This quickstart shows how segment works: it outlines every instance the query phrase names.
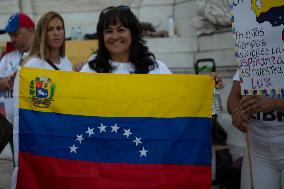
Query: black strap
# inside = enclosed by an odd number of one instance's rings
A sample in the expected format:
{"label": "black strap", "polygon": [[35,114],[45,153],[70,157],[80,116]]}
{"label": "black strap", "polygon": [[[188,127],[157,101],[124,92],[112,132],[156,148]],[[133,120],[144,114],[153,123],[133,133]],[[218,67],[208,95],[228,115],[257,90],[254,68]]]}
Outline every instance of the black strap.
{"label": "black strap", "polygon": [[56,70],[60,70],[54,63],[47,59],[45,59],[46,62]]}

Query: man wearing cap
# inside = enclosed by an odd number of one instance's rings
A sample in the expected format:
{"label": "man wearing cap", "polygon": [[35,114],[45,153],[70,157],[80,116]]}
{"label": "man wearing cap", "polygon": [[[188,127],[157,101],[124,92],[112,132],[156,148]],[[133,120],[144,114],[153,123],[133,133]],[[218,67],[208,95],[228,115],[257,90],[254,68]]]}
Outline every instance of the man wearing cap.
{"label": "man wearing cap", "polygon": [[5,53],[0,62],[0,96],[4,97],[5,111],[8,119],[12,124],[14,115],[12,94],[13,82],[15,74],[21,63],[23,58],[27,55],[29,50],[31,49],[35,33],[35,25],[33,21],[32,21],[30,17],[23,13],[15,13],[8,19],[8,23],[4,29],[0,29],[0,34],[8,34],[10,38],[10,42],[8,42],[9,51],[3,52]]}
{"label": "man wearing cap", "polygon": [[[30,17],[23,13],[14,13],[8,20],[8,22],[5,28],[0,30],[0,34],[8,33],[10,39],[10,43],[14,49],[11,50],[3,56],[0,62],[0,78],[6,78],[12,76],[19,66],[23,58],[28,52],[31,49],[35,33],[35,25],[33,21],[32,21]],[[11,88],[11,82],[6,84],[6,86],[0,82],[0,88]],[[12,93],[5,91],[7,92],[1,94],[2,96],[10,98]],[[13,114],[6,112],[9,120],[12,121],[13,119]]]}
{"label": "man wearing cap", "polygon": [[22,59],[25,53],[26,53],[31,49],[34,37],[35,31],[35,25],[31,18],[26,15],[27,14],[21,13],[16,13],[11,16],[8,21],[7,26],[3,29],[0,30],[0,34],[8,33],[8,34],[10,38],[10,42],[14,48],[14,51],[5,54],[1,60],[0,65],[0,77],[4,77],[8,76],[12,73],[17,70]]}

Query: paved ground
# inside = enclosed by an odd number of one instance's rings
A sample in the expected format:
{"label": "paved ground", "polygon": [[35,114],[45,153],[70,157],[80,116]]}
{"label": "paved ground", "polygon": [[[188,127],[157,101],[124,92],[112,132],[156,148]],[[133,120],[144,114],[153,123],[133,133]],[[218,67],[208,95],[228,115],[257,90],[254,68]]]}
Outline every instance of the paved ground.
{"label": "paved ground", "polygon": [[8,160],[0,159],[0,188],[3,189],[10,189],[10,182],[13,169],[13,164],[12,160]]}

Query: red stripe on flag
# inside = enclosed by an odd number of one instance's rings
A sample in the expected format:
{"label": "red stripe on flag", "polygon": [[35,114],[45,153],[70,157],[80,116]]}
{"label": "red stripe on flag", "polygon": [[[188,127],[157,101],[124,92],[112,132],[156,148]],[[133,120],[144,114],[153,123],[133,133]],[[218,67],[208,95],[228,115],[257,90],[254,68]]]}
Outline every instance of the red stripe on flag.
{"label": "red stripe on flag", "polygon": [[55,158],[41,156],[37,156],[27,153],[20,152],[19,157],[19,167],[17,181],[17,189],[60,189],[64,188],[73,189],[85,189],[89,188],[102,189],[170,189],[211,189],[211,170],[210,166],[169,165],[155,164],[142,164],[110,163],[99,163],[71,160],[66,160]]}

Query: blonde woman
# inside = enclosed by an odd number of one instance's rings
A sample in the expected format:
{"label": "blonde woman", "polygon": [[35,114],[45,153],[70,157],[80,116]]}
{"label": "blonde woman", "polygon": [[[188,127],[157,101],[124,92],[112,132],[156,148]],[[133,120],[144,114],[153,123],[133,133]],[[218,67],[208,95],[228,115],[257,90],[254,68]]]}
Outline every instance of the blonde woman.
{"label": "blonde woman", "polygon": [[50,11],[41,16],[40,20],[38,22],[36,29],[35,37],[32,48],[27,61],[23,67],[31,67],[36,68],[61,70],[72,71],[72,65],[68,58],[65,55],[65,30],[64,21],[61,15],[56,12]]}

